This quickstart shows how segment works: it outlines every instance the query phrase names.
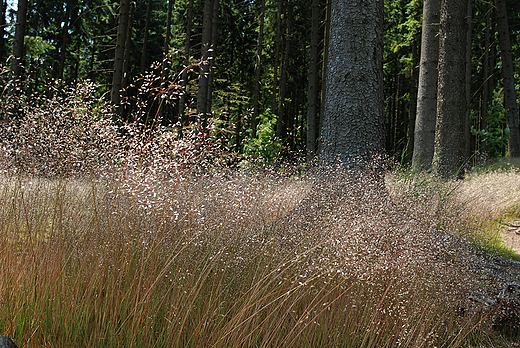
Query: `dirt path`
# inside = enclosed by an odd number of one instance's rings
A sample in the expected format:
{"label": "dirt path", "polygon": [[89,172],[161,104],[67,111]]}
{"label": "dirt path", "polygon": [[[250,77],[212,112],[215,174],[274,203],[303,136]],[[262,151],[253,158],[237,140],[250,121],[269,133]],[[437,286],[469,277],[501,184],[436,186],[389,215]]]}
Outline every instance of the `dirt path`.
{"label": "dirt path", "polygon": [[520,254],[520,220],[513,220],[515,221],[504,222],[505,227],[502,232],[504,239],[505,244],[510,247],[514,249],[517,254]]}

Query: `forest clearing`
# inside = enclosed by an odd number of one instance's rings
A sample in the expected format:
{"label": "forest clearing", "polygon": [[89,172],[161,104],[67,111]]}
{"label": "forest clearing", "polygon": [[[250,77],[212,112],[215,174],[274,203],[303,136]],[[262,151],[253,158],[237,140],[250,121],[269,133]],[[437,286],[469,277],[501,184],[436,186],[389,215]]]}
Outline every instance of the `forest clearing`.
{"label": "forest clearing", "polygon": [[520,70],[520,2],[507,0],[102,0],[0,0],[0,345],[10,337],[21,347],[466,347],[519,347],[520,338],[520,136],[517,81]]}

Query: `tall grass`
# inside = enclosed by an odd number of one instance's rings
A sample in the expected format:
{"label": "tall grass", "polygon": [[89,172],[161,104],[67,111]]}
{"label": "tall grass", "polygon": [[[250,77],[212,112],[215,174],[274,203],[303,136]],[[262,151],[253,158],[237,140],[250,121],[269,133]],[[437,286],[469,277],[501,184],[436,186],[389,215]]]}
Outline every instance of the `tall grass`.
{"label": "tall grass", "polygon": [[[143,125],[126,125],[124,131],[114,127],[95,109],[104,107],[79,102],[77,89],[41,105],[26,108],[26,117],[3,128],[3,174],[0,180],[0,332],[11,336],[21,347],[468,347],[492,339],[486,309],[468,303],[468,295],[482,284],[461,260],[464,253],[432,227],[459,230],[458,214],[466,208],[453,200],[450,185],[436,202],[437,190],[431,190],[432,184],[416,185],[397,175],[388,175],[387,190],[369,178],[337,173],[325,180],[310,175],[296,176],[277,174],[268,170],[247,174],[215,165],[221,154],[204,133],[184,131],[182,139],[170,130],[151,130]],[[66,128],[55,125],[66,120]]]}

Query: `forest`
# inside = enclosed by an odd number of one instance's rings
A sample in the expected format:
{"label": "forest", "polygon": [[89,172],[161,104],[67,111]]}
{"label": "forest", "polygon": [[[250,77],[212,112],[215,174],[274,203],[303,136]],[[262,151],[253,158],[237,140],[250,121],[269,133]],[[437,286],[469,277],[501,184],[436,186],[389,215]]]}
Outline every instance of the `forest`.
{"label": "forest", "polygon": [[0,347],[304,347],[517,347],[520,341],[520,132],[519,128],[520,64],[520,2],[511,0],[69,0],[0,0]]}
{"label": "forest", "polygon": [[[166,126],[184,126],[202,118],[213,126],[223,145],[237,157],[244,154],[268,159],[281,158],[294,161],[314,158],[318,147],[324,97],[328,16],[326,1],[283,0],[279,1],[226,0],[212,1],[104,1],[20,1],[20,10],[24,11],[24,23],[20,25],[21,34],[15,36],[16,3],[4,0],[1,7],[0,61],[5,62],[2,79],[4,93],[2,115],[7,116],[5,86],[14,75],[21,80],[27,98],[46,92],[52,80],[67,85],[89,80],[96,85],[95,97],[107,100],[116,105],[117,114],[122,120],[145,122],[157,117]],[[505,105],[511,83],[515,86],[517,99],[520,58],[520,4],[509,0],[499,2],[507,13],[506,28],[502,28],[495,5],[488,1],[472,1],[466,17],[467,42],[466,47],[468,118],[465,164],[471,167],[489,158],[506,157],[511,153],[507,143],[511,132],[506,110],[515,111]],[[385,151],[394,161],[411,164],[414,148],[414,134],[420,137],[416,146],[421,146],[422,128],[415,130],[416,119],[429,111],[418,105],[419,81],[419,69],[421,65],[422,1],[384,1],[384,115]],[[501,30],[508,33],[512,65],[504,81]],[[8,59],[11,55],[21,58],[18,71],[9,74]],[[437,62],[436,51],[426,51],[422,59]],[[419,152],[416,163],[424,165]]]}

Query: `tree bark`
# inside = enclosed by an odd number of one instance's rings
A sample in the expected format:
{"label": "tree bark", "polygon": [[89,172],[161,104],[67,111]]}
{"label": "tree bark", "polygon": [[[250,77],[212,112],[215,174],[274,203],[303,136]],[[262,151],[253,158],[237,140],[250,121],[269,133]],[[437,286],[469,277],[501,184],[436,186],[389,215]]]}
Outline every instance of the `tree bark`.
{"label": "tree bark", "polygon": [[365,169],[369,165],[374,165],[373,159],[384,152],[383,75],[383,0],[362,1],[358,0],[347,1],[339,0],[331,0],[330,36],[326,82],[327,87],[321,135],[322,141],[320,159],[320,166],[341,165],[348,169]]}
{"label": "tree bark", "polygon": [[186,106],[187,95],[188,73],[187,69],[190,63],[191,41],[191,37],[193,18],[193,12],[194,0],[189,0],[187,13],[186,36],[186,40],[185,44],[184,55],[186,62],[185,67],[182,72],[181,77],[181,94],[179,104],[179,114],[182,124],[185,124],[187,120],[185,118],[184,113]]}
{"label": "tree bark", "polygon": [[[148,0],[146,11],[145,25],[144,32],[142,51],[141,59],[140,64],[140,74],[144,74],[147,67],[147,55],[149,35],[149,28],[151,16],[152,2],[152,0]],[[169,27],[167,24],[166,32],[167,38],[168,36],[169,31]],[[170,3],[173,1],[171,0],[168,2]],[[167,53],[166,48],[165,51]]]}
{"label": "tree bark", "polygon": [[5,57],[6,59],[5,52],[5,41],[6,43],[5,36],[6,14],[6,10],[7,6],[6,0],[0,0],[0,60],[3,64]]}
{"label": "tree bark", "polygon": [[307,162],[311,162],[314,158],[316,154],[317,121],[318,109],[318,91],[319,87],[318,68],[318,55],[319,35],[320,13],[320,0],[312,0],[312,22],[311,27],[310,50],[309,75],[308,80],[308,96],[307,119],[306,146],[306,156]]}
{"label": "tree bark", "polygon": [[434,152],[435,132],[437,106],[438,76],[439,40],[438,36],[439,32],[441,0],[425,0],[423,7],[423,18],[420,63],[417,102],[417,112],[415,128],[412,164],[414,168],[427,170],[431,167]]}
{"label": "tree bark", "polygon": [[290,3],[287,7],[286,17],[286,26],[285,43],[284,54],[281,63],[280,72],[279,91],[278,96],[277,113],[278,117],[276,125],[276,136],[281,139],[286,138],[287,134],[287,122],[285,110],[285,102],[287,82],[287,73],[289,61],[289,57],[291,49],[291,33],[292,9]]}
{"label": "tree bark", "polygon": [[463,168],[467,159],[466,142],[468,129],[466,119],[467,113],[466,92],[467,88],[466,67],[466,48],[468,23],[466,19],[468,8],[468,0],[443,0],[441,7],[441,17],[439,55],[439,67],[436,126],[433,165],[437,174],[446,178],[463,175]]}
{"label": "tree bark", "polygon": [[253,98],[253,110],[251,124],[252,133],[251,136],[256,139],[259,111],[260,84],[261,70],[261,59],[263,48],[264,23],[265,15],[265,1],[267,0],[262,0],[260,4],[261,8],[259,16],[259,29],[256,52],[255,61],[255,74]]}
{"label": "tree bark", "polygon": [[505,0],[495,0],[495,4],[497,12],[498,35],[502,60],[502,64],[501,68],[504,88],[504,106],[507,112],[506,121],[510,132],[508,142],[508,157],[520,157],[520,134],[518,116],[518,106],[516,101],[516,97],[514,73],[514,69],[512,55],[506,4]]}
{"label": "tree bark", "polygon": [[13,44],[13,56],[11,60],[11,80],[14,81],[19,80],[22,78],[24,50],[24,40],[27,24],[27,10],[28,0],[18,0],[18,4],[16,24],[15,33]]}
{"label": "tree bark", "polygon": [[201,63],[198,87],[197,104],[197,112],[199,121],[205,129],[205,126],[209,117],[208,113],[209,113],[207,104],[208,98],[208,89],[209,79],[211,47],[213,6],[214,0],[204,0],[204,7],[201,49]]}
{"label": "tree bark", "polygon": [[128,32],[130,9],[130,0],[121,0],[120,5],[118,26],[115,52],[111,96],[111,102],[116,106],[116,112],[114,115],[114,120],[119,121],[120,105],[120,91],[121,89],[124,71],[124,55]]}
{"label": "tree bark", "polygon": [[218,0],[213,0],[212,26],[211,33],[211,49],[208,56],[209,68],[208,79],[207,94],[206,99],[207,97],[206,106],[208,115],[212,114],[211,113],[212,107],[212,99],[214,83],[214,68],[216,64],[217,37],[218,33],[219,2],[221,2]]}
{"label": "tree bark", "polygon": [[168,6],[167,21],[165,34],[164,51],[164,55],[168,55],[170,47],[171,27],[172,16],[173,10],[173,6],[175,2],[175,0],[169,0],[168,2]]}

